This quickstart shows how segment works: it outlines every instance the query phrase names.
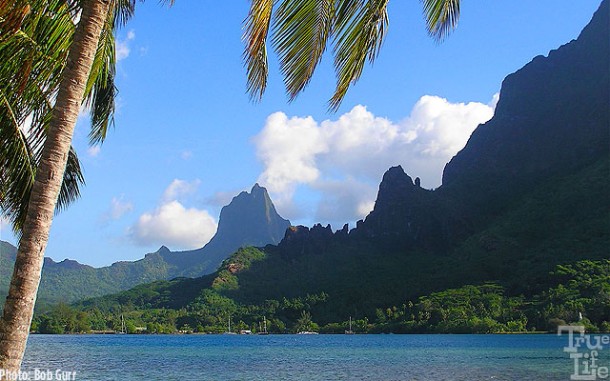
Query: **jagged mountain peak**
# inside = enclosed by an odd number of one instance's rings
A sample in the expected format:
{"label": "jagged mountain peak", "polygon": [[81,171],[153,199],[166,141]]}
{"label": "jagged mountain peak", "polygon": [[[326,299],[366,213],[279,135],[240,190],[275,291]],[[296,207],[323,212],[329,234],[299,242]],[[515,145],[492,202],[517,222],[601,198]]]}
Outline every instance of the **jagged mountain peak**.
{"label": "jagged mountain peak", "polygon": [[426,191],[421,188],[419,178],[416,178],[414,182],[411,176],[406,173],[401,165],[392,167],[385,172],[381,181],[375,205],[375,210],[384,209],[390,205],[398,201],[409,203],[416,194],[425,193]]}
{"label": "jagged mountain peak", "polygon": [[401,186],[413,186],[414,184],[412,178],[404,171],[403,167],[399,165],[390,168],[384,173],[380,187]]}
{"label": "jagged mountain peak", "polygon": [[249,192],[243,191],[233,198],[231,202],[222,208],[219,219],[217,231],[213,238],[201,249],[189,251],[162,253],[163,259],[179,269],[177,275],[186,276],[197,276],[213,272],[221,263],[225,259],[236,250],[244,246],[262,246],[279,243],[284,236],[286,229],[290,226],[290,222],[279,215],[266,189],[256,182]]}
{"label": "jagged mountain peak", "polygon": [[400,165],[389,168],[384,174],[380,186],[380,190],[382,189],[399,187],[403,188],[408,189],[415,187],[419,188],[421,183],[420,178],[416,176],[415,180],[405,172],[401,165]]}
{"label": "jagged mountain peak", "polygon": [[263,223],[274,223],[278,222],[283,225],[286,221],[278,214],[266,188],[262,187],[257,182],[252,188],[250,193],[243,191],[232,199],[231,203],[223,207],[220,214],[218,229],[219,232],[236,224],[245,224],[253,226]]}
{"label": "jagged mountain peak", "polygon": [[155,253],[162,254],[169,253],[170,251],[170,250],[167,246],[163,245],[157,250],[157,252]]}
{"label": "jagged mountain peak", "polygon": [[252,188],[250,193],[252,194],[259,193],[265,193],[266,195],[267,191],[266,188],[262,187],[257,183],[255,183]]}
{"label": "jagged mountain peak", "polygon": [[54,267],[58,269],[66,270],[70,270],[87,269],[93,267],[86,265],[82,264],[75,260],[72,260],[67,258],[59,262],[55,262],[52,258],[44,257],[44,264],[48,270],[49,267]]}

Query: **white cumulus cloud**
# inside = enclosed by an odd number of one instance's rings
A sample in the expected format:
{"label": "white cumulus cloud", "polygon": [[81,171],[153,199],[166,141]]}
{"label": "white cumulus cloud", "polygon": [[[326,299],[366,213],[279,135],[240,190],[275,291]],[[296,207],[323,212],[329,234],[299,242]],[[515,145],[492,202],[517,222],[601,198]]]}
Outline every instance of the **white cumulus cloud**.
{"label": "white cumulus cloud", "polygon": [[268,117],[263,131],[258,135],[254,139],[259,157],[265,165],[266,169],[259,179],[275,192],[292,192],[296,184],[312,182],[317,179],[320,173],[316,163],[316,156],[328,151],[327,143],[318,125],[311,117],[301,118],[296,117],[288,118],[283,112],[276,112]]}
{"label": "white cumulus cloud", "polygon": [[[312,185],[313,188],[320,192],[322,196],[319,201],[317,206],[315,215],[316,221],[320,221],[333,223],[338,229],[342,226],[335,225],[351,221],[356,221],[372,211],[374,204],[374,199],[376,192],[376,187],[371,184],[349,177],[342,180],[325,180],[319,181]],[[340,219],[336,218],[340,215]]]}
{"label": "white cumulus cloud", "polygon": [[165,245],[175,249],[193,249],[202,247],[208,242],[216,232],[217,224],[213,217],[205,210],[201,210],[194,208],[186,208],[179,202],[174,200],[163,204],[153,211],[141,215],[135,225],[130,228],[130,236],[136,243],[144,245]]}
{"label": "white cumulus cloud", "polygon": [[412,178],[420,177],[423,187],[432,188],[440,186],[443,167],[466,143],[474,129],[491,118],[498,98],[497,94],[488,105],[480,102],[453,103],[441,97],[427,95],[421,97],[403,121],[393,121],[375,115],[364,106],[358,105],[335,120],[316,121],[311,117],[289,117],[281,112],[270,114],[262,131],[253,139],[259,159],[265,167],[258,181],[268,188],[277,202],[278,209],[289,218],[295,218],[290,213],[295,210],[292,200],[296,191],[305,187],[318,194],[316,217],[322,222],[348,222],[365,216],[372,208],[378,184],[384,172],[391,166],[401,165]]}
{"label": "white cumulus cloud", "polygon": [[128,235],[133,242],[142,246],[159,245],[165,245],[177,250],[183,250],[199,248],[205,245],[217,231],[217,223],[208,211],[183,205],[187,198],[196,192],[200,184],[200,180],[189,181],[174,179],[163,193],[160,204],[153,210],[141,214],[136,223],[128,229]]}
{"label": "white cumulus cloud", "polygon": [[182,197],[190,195],[196,192],[201,182],[199,179],[189,182],[184,180],[178,179],[174,179],[170,185],[166,189],[163,194],[163,201],[169,201],[181,199]]}

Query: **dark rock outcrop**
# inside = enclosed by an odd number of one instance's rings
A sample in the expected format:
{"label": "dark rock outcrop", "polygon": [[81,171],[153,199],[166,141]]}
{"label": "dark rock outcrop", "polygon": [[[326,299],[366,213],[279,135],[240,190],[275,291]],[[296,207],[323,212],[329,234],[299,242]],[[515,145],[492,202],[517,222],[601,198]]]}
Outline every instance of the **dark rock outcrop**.
{"label": "dark rock outcrop", "polygon": [[[610,62],[609,1],[605,0],[577,39],[549,53],[548,57],[538,56],[518,71],[507,76],[502,85],[501,94],[494,117],[474,131],[467,144],[445,167],[442,186],[434,191],[422,189],[418,177],[414,181],[400,166],[392,167],[384,174],[373,211],[348,234],[349,239],[394,245],[406,250],[418,249],[427,252],[444,252],[507,210],[515,202],[542,182],[554,177],[576,172],[608,155],[610,147],[610,78]],[[330,237],[317,235],[302,226],[288,232],[280,248],[302,252],[308,247],[320,248]],[[342,230],[335,234],[334,239],[345,239],[346,233]]]}
{"label": "dark rock outcrop", "polygon": [[609,2],[605,0],[577,39],[549,53],[547,57],[539,56],[516,72],[507,76],[503,82],[499,101],[492,119],[475,130],[464,148],[446,165],[443,175],[442,192],[450,193],[463,204],[463,212],[471,216],[488,214],[494,215],[502,211],[505,206],[524,192],[536,186],[542,180],[553,176],[574,172],[596,161],[609,152],[610,72],[610,59]]}
{"label": "dark rock outcrop", "polygon": [[316,224],[311,229],[304,226],[291,226],[286,230],[284,238],[278,246],[281,251],[290,257],[297,257],[308,254],[320,253],[326,250],[329,244],[342,235],[338,232],[334,234],[330,225],[324,227],[320,224]]}

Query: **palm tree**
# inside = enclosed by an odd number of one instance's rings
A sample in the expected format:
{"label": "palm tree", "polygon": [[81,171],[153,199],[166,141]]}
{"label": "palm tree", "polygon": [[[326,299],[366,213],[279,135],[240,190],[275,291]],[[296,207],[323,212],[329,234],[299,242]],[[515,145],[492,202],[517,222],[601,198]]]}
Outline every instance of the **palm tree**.
{"label": "palm tree", "polygon": [[[28,201],[41,148],[45,138],[45,126],[49,116],[53,93],[57,87],[58,79],[73,32],[74,26],[68,8],[64,2],[50,1],[44,9],[38,8],[37,17],[31,17],[29,4],[19,1],[9,7],[3,4],[0,15],[0,58],[3,63],[0,68],[0,211],[12,220],[15,232],[19,233],[25,219]],[[71,150],[58,203],[60,209],[78,196],[79,186],[83,181],[80,164],[73,150]]]}
{"label": "palm tree", "polygon": [[[2,78],[0,100],[0,138],[2,142],[2,160],[0,164],[2,211],[9,214],[16,229],[22,233],[12,278],[0,325],[0,370],[15,371],[19,370],[25,349],[43,263],[43,258],[52,219],[57,205],[61,207],[78,196],[78,184],[83,181],[76,156],[71,148],[72,133],[83,101],[90,107],[92,114],[91,143],[100,143],[105,137],[114,109],[114,29],[116,25],[130,17],[134,7],[134,1],[122,0],[22,0],[14,1],[0,0],[0,50]],[[29,132],[24,132],[23,127],[29,117]],[[73,20],[79,16],[80,20],[75,28]]]}
{"label": "palm tree", "polygon": [[[82,102],[94,86],[90,79],[101,66],[97,66],[99,51],[106,40],[104,30],[108,36],[112,15],[116,13],[126,20],[133,12],[135,0],[67,0],[67,4],[80,7],[80,17],[60,76],[51,114],[39,114],[50,119],[39,157],[22,226],[22,232],[14,270],[0,326],[0,369],[14,372],[19,370],[25,349],[51,224],[70,155],[72,136]],[[351,84],[359,79],[366,61],[374,61],[381,47],[388,24],[387,7],[388,0],[283,0],[275,10],[277,16],[272,19],[275,0],[253,0],[246,26],[246,48],[244,54],[248,72],[248,90],[253,98],[259,98],[265,90],[268,75],[266,42],[270,24],[274,25],[273,44],[279,55],[289,97],[293,99],[308,83],[325,50],[328,39],[334,40],[335,67],[337,75],[337,88],[329,103],[332,110],[337,108]],[[428,29],[432,35],[442,38],[451,27],[455,26],[459,12],[459,0],[424,0],[424,11],[428,20]],[[24,0],[0,0],[0,20],[9,32],[20,28],[19,13],[26,16],[31,9]],[[101,76],[101,84],[93,99],[102,99],[113,94],[112,75]],[[104,135],[108,124],[103,121],[94,130],[92,140]],[[31,4],[42,6],[37,0],[31,0]],[[13,127],[22,125],[18,120]],[[99,108],[108,104],[100,102]],[[22,7],[11,7],[11,3]],[[39,90],[48,89],[42,85]]]}
{"label": "palm tree", "polygon": [[[244,57],[248,78],[247,88],[252,98],[256,100],[261,98],[266,88],[268,75],[267,50],[267,40],[270,29],[273,35],[271,42],[280,59],[280,66],[288,96],[291,101],[307,86],[330,41],[334,44],[333,50],[336,79],[336,89],[329,101],[329,109],[337,110],[349,87],[359,79],[367,61],[371,63],[376,59],[382,45],[389,23],[387,11],[388,0],[253,0],[246,24]],[[421,0],[429,34],[439,41],[445,38],[450,31],[457,26],[460,9],[460,0]]]}
{"label": "palm tree", "polygon": [[[73,18],[78,10],[76,6],[60,0],[33,0],[31,5],[22,0],[9,5],[0,2],[0,62],[4,63],[0,67],[0,211],[11,219],[15,232],[19,235],[26,215],[28,201],[44,141],[54,99],[75,28]],[[96,59],[96,68],[89,79],[90,85],[86,97],[92,111],[93,120],[92,137],[101,142],[112,119],[114,100],[114,35],[104,31],[104,43],[100,45]],[[71,148],[57,205],[59,211],[79,196],[79,188],[84,182],[76,152]]]}

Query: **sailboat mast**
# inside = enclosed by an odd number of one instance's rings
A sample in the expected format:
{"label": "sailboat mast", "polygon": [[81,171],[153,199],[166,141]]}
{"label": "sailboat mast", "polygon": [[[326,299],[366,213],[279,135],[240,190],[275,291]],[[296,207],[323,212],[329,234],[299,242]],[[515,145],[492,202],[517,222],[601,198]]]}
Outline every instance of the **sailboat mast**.
{"label": "sailboat mast", "polygon": [[124,316],[125,315],[121,314],[121,333],[126,333],[126,327],[125,323]]}

